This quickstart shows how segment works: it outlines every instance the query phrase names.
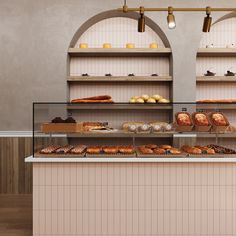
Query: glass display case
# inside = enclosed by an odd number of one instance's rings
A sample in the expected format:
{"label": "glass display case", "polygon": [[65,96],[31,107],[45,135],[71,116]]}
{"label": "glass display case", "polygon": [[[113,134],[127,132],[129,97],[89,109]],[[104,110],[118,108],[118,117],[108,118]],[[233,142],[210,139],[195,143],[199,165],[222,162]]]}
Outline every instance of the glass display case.
{"label": "glass display case", "polygon": [[201,158],[210,157],[236,157],[236,146],[235,142],[236,136],[236,103],[174,103],[152,104],[112,103],[103,103],[99,104],[93,103],[88,104],[72,103],[33,103],[33,158],[51,158],[55,157],[66,158],[87,158],[91,157],[102,158],[120,157],[145,158],[174,157],[172,158],[195,157]]}

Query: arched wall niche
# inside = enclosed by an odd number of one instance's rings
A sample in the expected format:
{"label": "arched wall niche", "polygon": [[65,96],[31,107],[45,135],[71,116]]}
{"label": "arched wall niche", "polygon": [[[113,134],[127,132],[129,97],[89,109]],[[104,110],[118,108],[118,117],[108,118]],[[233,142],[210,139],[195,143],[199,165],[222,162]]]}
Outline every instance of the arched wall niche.
{"label": "arched wall niche", "polygon": [[208,45],[213,44],[214,47],[221,48],[225,48],[228,44],[232,43],[236,44],[236,12],[232,12],[232,13],[227,14],[222,17],[218,19],[212,24],[211,31],[208,33],[204,33],[201,39],[199,48],[204,48]]}
{"label": "arched wall niche", "polygon": [[[204,82],[197,82],[196,93],[196,100],[213,100],[217,99],[221,100],[228,99],[235,99],[236,81],[234,77],[226,77],[227,70],[231,71],[236,72],[236,59],[235,54],[228,54],[223,52],[227,51],[236,52],[236,13],[232,12],[223,16],[218,19],[212,24],[211,30],[208,34],[203,34],[202,39],[200,43],[200,48],[206,48],[207,45],[213,44],[211,51],[217,50],[221,52],[214,56],[212,56],[210,52],[207,56],[197,57],[196,70],[197,78],[201,77]],[[233,118],[236,115],[235,110],[224,110],[224,112],[228,118],[230,122],[235,125],[235,119]],[[204,75],[208,69],[213,72],[217,74],[215,74],[214,78],[206,77]]]}
{"label": "arched wall niche", "polygon": [[[111,10],[109,11],[103,12],[96,15],[87,20],[86,22],[82,24],[80,28],[77,30],[72,39],[69,47],[72,48],[76,46],[76,44],[82,35],[91,27],[95,24],[103,20],[116,17],[123,17],[138,20],[139,16],[140,15],[136,12],[132,12],[124,13],[120,11],[116,10]],[[163,43],[166,48],[171,48],[170,44],[165,34],[162,30],[153,20],[148,17],[146,17],[146,25],[152,29],[161,39]]]}
{"label": "arched wall niche", "polygon": [[[143,94],[159,94],[168,99],[171,99],[172,93],[172,83],[169,81],[148,82],[147,77],[154,78],[150,76],[156,72],[159,78],[162,76],[171,80],[172,69],[172,64],[171,53],[164,55],[141,55],[137,56],[128,54],[125,56],[116,55],[110,56],[105,55],[101,56],[91,56],[73,57],[68,54],[69,69],[68,77],[79,78],[80,82],[72,83],[68,83],[69,91],[69,100],[77,98],[94,96],[106,94],[111,95],[114,102],[119,103],[127,103],[132,96],[140,96]],[[118,20],[116,25],[120,31],[116,32],[117,28],[108,22],[112,35],[108,34],[108,40],[102,43],[112,43],[112,48],[124,48],[126,43],[135,43],[135,41],[125,41],[120,45],[116,45],[109,41],[109,36],[113,39],[120,36],[119,33],[126,34],[128,31],[121,30],[125,23],[130,23],[132,30],[130,40],[134,39],[137,34],[137,21],[139,14],[135,12],[125,13],[115,10],[111,10],[99,14],[86,21],[77,31],[73,37],[69,47],[74,48],[79,47],[79,43],[88,43],[87,39],[96,41],[97,38],[89,36],[89,38],[83,37],[94,27],[108,21],[114,22]],[[96,119],[108,121],[113,127],[119,127],[125,120],[132,120],[136,121],[141,120],[148,122],[156,119],[156,113],[151,111],[147,114],[141,111],[137,111],[139,115],[131,112],[119,111],[119,115],[115,112],[108,114],[98,110],[93,112],[90,116],[82,113],[78,119],[85,121]],[[150,37],[145,42],[145,48],[149,49],[149,44],[158,37],[161,43],[160,48],[170,48],[170,44],[166,36],[159,26],[150,18],[146,18],[146,33],[140,34],[140,37]],[[168,111],[163,111],[160,115],[160,120],[168,120],[170,116]],[[85,78],[80,75],[88,73],[90,76],[86,82],[81,82]],[[145,79],[134,82],[129,79],[135,80],[135,77],[141,77]],[[94,28],[97,37],[102,36],[102,34]],[[109,77],[103,76],[108,73],[113,75],[109,82]],[[100,39],[99,45],[95,45],[96,52],[96,47],[102,48],[102,44]],[[116,81],[117,78],[124,79],[128,81]],[[94,77],[96,80],[92,82],[87,81]],[[135,76],[129,77],[128,74],[134,74]],[[94,48],[89,42],[89,48]],[[151,35],[147,31],[152,31]],[[134,45],[138,48],[140,45]]]}

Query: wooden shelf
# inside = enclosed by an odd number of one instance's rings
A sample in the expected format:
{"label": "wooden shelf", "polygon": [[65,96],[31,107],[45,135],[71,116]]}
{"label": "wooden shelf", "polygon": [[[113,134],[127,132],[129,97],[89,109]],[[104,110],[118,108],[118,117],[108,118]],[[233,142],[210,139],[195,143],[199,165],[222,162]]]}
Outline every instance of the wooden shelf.
{"label": "wooden shelf", "polygon": [[197,77],[196,81],[199,82],[236,82],[236,76],[197,76]]}
{"label": "wooden shelf", "polygon": [[68,82],[170,82],[172,81],[172,77],[170,76],[109,76],[69,76],[67,79]]}
{"label": "wooden shelf", "polygon": [[216,103],[218,104],[212,103],[213,104],[209,103],[200,103],[196,105],[197,109],[201,109],[206,110],[204,109],[211,110],[236,110],[236,103],[220,103],[222,104]]}
{"label": "wooden shelf", "polygon": [[67,109],[70,110],[94,110],[92,109],[99,110],[172,110],[172,105],[170,104],[144,104],[120,103],[108,104],[101,104],[97,103],[99,104],[71,104],[67,106]]}
{"label": "wooden shelf", "polygon": [[236,56],[236,48],[199,48],[197,54],[197,56],[202,57],[220,57],[218,56],[227,57],[231,57]]}
{"label": "wooden shelf", "polygon": [[136,48],[132,49],[122,48],[113,48],[109,49],[97,48],[90,48],[86,49],[76,48],[69,48],[68,53],[71,56],[80,57],[99,56],[111,57],[114,56],[142,56],[140,57],[149,56],[154,56],[167,57],[171,55],[171,49],[169,48],[160,48],[156,49],[144,48]]}

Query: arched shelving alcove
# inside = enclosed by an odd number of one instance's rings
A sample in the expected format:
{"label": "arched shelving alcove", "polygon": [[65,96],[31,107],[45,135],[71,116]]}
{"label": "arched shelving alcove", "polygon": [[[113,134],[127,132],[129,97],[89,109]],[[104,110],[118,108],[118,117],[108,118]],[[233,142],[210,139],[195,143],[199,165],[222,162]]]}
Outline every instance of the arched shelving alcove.
{"label": "arched shelving alcove", "polygon": [[[236,76],[225,76],[228,70],[236,72],[236,13],[231,13],[222,17],[214,22],[209,33],[203,34],[197,55],[196,72],[196,80],[197,84],[196,89],[196,100],[229,100],[236,99]],[[208,107],[207,111],[218,110],[222,111],[227,117],[232,125],[236,126],[236,114],[235,110],[236,106],[235,104],[220,104],[216,105],[204,105]],[[234,147],[235,149],[235,139],[223,138],[219,141],[223,146]],[[207,69],[215,73],[215,76],[205,76]]]}
{"label": "arched shelving alcove", "polygon": [[[73,92],[78,91],[83,81],[86,82],[92,81],[90,88],[94,85],[99,86],[99,81],[104,87],[112,85],[104,82],[121,82],[143,82],[143,86],[150,86],[146,82],[159,82],[160,87],[168,88],[158,92],[164,92],[163,96],[169,97],[172,95],[169,93],[170,83],[164,83],[171,82],[172,78],[170,74],[170,67],[172,66],[170,61],[171,53],[169,42],[161,29],[149,18],[146,19],[146,33],[137,33],[137,25],[138,13],[129,13],[125,14],[118,11],[108,11],[94,16],[82,25],[75,34],[71,42],[68,52],[68,77],[70,94],[69,98],[72,99],[78,95]],[[136,94],[128,94],[121,100],[114,98],[119,102],[128,102],[128,97]],[[159,49],[150,49],[149,44],[153,42],[158,43]],[[89,49],[79,49],[79,43],[88,43]],[[112,43],[112,49],[102,49],[103,43]],[[135,49],[125,49],[126,43],[135,43]],[[85,96],[92,95],[92,90],[86,89],[87,93],[80,95]],[[105,74],[112,74],[112,78],[104,77]],[[83,74],[90,74],[89,78],[80,76]],[[134,74],[134,77],[127,78],[127,74]],[[148,92],[148,87],[141,92],[142,93]],[[152,74],[158,74],[158,76],[149,76]],[[128,89],[132,89],[130,85]]]}
{"label": "arched shelving alcove", "polygon": [[[79,117],[74,108],[73,115],[81,121],[107,121],[111,126],[119,129],[124,121],[138,121],[149,122],[155,120],[172,121],[172,106],[168,104],[160,109],[149,109],[128,103],[131,97],[135,96],[159,94],[168,99],[172,98],[172,57],[170,45],[165,35],[158,25],[149,18],[146,18],[146,29],[144,33],[137,33],[137,21],[139,14],[135,12],[129,13],[123,13],[116,10],[112,10],[98,14],[87,21],[81,26],[75,34],[70,44],[68,51],[68,70],[67,79],[69,92],[68,97],[69,101],[76,98],[86,97],[109,94],[115,103],[124,104],[120,106],[111,106],[112,112],[106,112],[107,108],[99,109],[93,109],[92,114],[80,112]],[[149,48],[149,45],[155,41],[159,47],[156,49]],[[110,43],[113,48],[105,49],[103,48],[103,43]],[[126,43],[131,43],[135,44],[135,48],[126,48]],[[79,48],[80,43],[88,43],[88,48]],[[168,138],[170,143],[173,137],[167,134],[164,138]],[[105,74],[112,74],[112,76],[105,76]],[[87,74],[90,76],[82,76],[82,74]],[[127,76],[132,73],[135,76]]]}

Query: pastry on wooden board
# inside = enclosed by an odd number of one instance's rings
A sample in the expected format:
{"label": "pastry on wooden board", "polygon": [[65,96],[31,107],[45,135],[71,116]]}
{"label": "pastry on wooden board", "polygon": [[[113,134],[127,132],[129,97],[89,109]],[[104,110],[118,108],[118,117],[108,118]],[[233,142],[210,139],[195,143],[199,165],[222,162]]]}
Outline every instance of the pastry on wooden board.
{"label": "pastry on wooden board", "polygon": [[56,150],[55,153],[60,154],[65,154],[69,153],[72,148],[73,150],[73,146],[71,145],[67,145],[62,147],[61,147]]}
{"label": "pastry on wooden board", "polygon": [[219,145],[211,144],[206,146],[212,149],[214,149],[215,152],[219,154],[236,154],[236,151],[232,149],[221,146]]}
{"label": "pastry on wooden board", "polygon": [[148,144],[144,146],[147,148],[154,149],[158,147],[157,145],[153,144]]}
{"label": "pastry on wooden board", "polygon": [[135,150],[133,146],[119,146],[118,149],[120,153],[125,154],[131,154],[135,152]]}
{"label": "pastry on wooden board", "polygon": [[195,146],[195,147],[200,149],[201,151],[202,149],[202,153],[205,154],[215,154],[215,150],[212,148],[205,146]]}
{"label": "pastry on wooden board", "polygon": [[160,154],[166,154],[166,150],[162,148],[157,148],[153,149],[153,152],[156,154],[162,155]]}
{"label": "pastry on wooden board", "polygon": [[44,148],[39,152],[42,154],[50,154],[55,153],[56,150],[62,146],[58,145],[50,145],[52,146],[47,146],[49,147]]}
{"label": "pastry on wooden board", "polygon": [[101,150],[102,152],[102,147],[100,146],[89,146],[91,147],[87,147],[87,153],[92,154],[100,154]]}
{"label": "pastry on wooden board", "polygon": [[157,147],[164,149],[171,149],[173,147],[170,145],[160,145]]}
{"label": "pastry on wooden board", "polygon": [[72,150],[71,148],[70,153],[75,154],[81,154],[85,151],[87,147],[84,145],[79,145],[75,146]]}
{"label": "pastry on wooden board", "polygon": [[179,149],[175,148],[170,148],[169,150],[168,148],[168,152],[171,154],[176,155],[181,154],[181,151]]}
{"label": "pastry on wooden board", "polygon": [[118,152],[118,146],[106,146],[102,148],[103,152],[107,154],[117,154]]}
{"label": "pastry on wooden board", "polygon": [[139,147],[139,151],[143,154],[153,154],[154,153],[152,149],[148,148],[141,146],[143,147]]}
{"label": "pastry on wooden board", "polygon": [[202,153],[201,149],[195,147],[187,146],[189,145],[184,145],[182,148],[183,151],[190,154],[202,154]]}

